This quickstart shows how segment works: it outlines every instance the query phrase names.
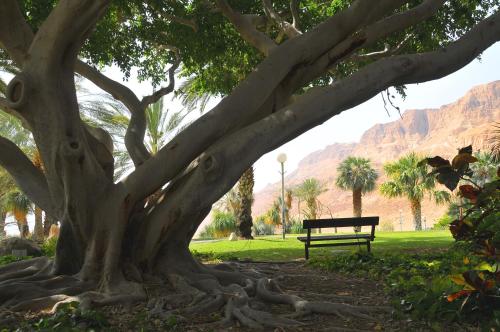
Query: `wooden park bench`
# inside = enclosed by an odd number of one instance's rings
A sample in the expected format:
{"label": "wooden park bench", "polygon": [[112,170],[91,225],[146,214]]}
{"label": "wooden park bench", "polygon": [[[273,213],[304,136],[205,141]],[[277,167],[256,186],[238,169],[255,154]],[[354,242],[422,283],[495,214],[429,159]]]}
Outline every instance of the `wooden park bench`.
{"label": "wooden park bench", "polygon": [[[305,258],[309,259],[309,247],[315,247],[340,246],[354,245],[358,245],[363,242],[366,242],[367,250],[370,251],[370,241],[373,241],[375,237],[375,226],[379,224],[379,217],[356,217],[352,218],[341,218],[327,219],[305,220],[303,222],[303,228],[307,230],[307,236],[296,237],[297,239],[305,244]],[[371,226],[371,231],[369,234],[365,233],[344,234],[320,236],[311,236],[311,229],[353,227],[355,226]],[[328,242],[328,243],[311,244],[311,242],[317,242],[315,241]]]}

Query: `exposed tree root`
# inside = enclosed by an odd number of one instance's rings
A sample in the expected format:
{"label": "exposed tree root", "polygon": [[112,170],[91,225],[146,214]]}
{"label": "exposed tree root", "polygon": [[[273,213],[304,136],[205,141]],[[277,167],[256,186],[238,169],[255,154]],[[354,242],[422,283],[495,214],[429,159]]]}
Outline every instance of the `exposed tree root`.
{"label": "exposed tree root", "polygon": [[[163,272],[152,275],[142,275],[133,279],[151,283],[159,289],[166,289],[165,280],[171,285],[178,297],[170,292],[164,296],[150,295],[148,303],[150,317],[166,319],[174,315],[181,321],[187,317],[201,314],[205,315],[223,310],[223,320],[212,324],[220,326],[228,326],[236,323],[249,328],[257,329],[304,326],[298,319],[315,313],[335,315],[343,319],[354,317],[373,321],[372,313],[390,310],[383,307],[359,306],[352,304],[356,298],[331,294],[304,294],[317,297],[326,295],[329,300],[339,301],[338,303],[323,301],[308,301],[294,294],[288,294],[282,291],[275,280],[269,278],[267,274],[276,274],[277,270],[269,268],[264,272],[243,264],[235,263],[207,266],[198,264],[185,264],[183,269],[176,268],[174,273]],[[1,268],[0,295],[0,307],[18,311],[42,311],[55,312],[61,304],[77,301],[82,309],[119,304],[127,306],[139,301],[145,301],[149,298],[142,290],[141,284],[125,280],[114,285],[115,292],[105,292],[96,281],[83,281],[74,276],[53,276],[49,273],[50,261],[46,259],[36,259],[15,263]],[[278,315],[272,314],[273,305],[289,305],[294,312]],[[6,280],[5,275],[12,277]]]}

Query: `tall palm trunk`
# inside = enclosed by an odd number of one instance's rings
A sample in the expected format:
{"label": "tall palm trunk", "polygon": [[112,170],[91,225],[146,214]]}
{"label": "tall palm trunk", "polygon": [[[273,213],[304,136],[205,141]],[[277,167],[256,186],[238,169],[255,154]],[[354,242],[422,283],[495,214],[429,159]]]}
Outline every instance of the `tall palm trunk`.
{"label": "tall palm trunk", "polygon": [[240,200],[240,208],[237,215],[238,230],[240,234],[240,236],[246,239],[253,239],[251,232],[253,224],[252,219],[251,210],[253,202],[254,173],[252,166],[244,172],[239,181],[238,189],[238,193]]}
{"label": "tall palm trunk", "polygon": [[[360,189],[353,189],[353,216],[356,217],[361,217],[362,215],[362,190]],[[361,230],[361,226],[355,226],[354,229],[355,232],[360,232]]]}
{"label": "tall palm trunk", "polygon": [[26,238],[29,234],[29,229],[27,221],[27,214],[23,212],[17,211],[14,212],[14,217],[17,223],[21,239],[22,238]]}
{"label": "tall palm trunk", "polygon": [[36,241],[43,241],[44,237],[44,233],[42,217],[42,211],[39,207],[35,206],[34,212],[35,222],[33,233],[33,239]]}
{"label": "tall palm trunk", "polygon": [[420,200],[414,199],[416,200],[411,200],[411,209],[414,220],[415,231],[416,230],[422,230],[421,210],[421,204]]}

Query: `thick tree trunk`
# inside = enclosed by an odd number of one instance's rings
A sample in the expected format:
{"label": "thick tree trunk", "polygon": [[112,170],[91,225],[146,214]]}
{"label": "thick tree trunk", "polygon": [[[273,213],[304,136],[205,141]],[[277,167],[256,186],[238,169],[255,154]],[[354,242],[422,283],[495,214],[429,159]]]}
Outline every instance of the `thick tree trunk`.
{"label": "thick tree trunk", "polygon": [[421,210],[421,204],[420,200],[411,200],[411,209],[414,221],[415,230],[422,230]]}
{"label": "thick tree trunk", "polygon": [[42,211],[39,207],[35,206],[34,213],[35,221],[33,233],[33,238],[34,240],[39,242],[44,240],[44,234],[42,218]]}
{"label": "thick tree trunk", "polygon": [[[362,193],[361,189],[354,189],[353,192],[353,216],[356,217],[361,217],[362,215]],[[361,230],[361,226],[355,226],[354,229],[355,232],[360,232]]]}

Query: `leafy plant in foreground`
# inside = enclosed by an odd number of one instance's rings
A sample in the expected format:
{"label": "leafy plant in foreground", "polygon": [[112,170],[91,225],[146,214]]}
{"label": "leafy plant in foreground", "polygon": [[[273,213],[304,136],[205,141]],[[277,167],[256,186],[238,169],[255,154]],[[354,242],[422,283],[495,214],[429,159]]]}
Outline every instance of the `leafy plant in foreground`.
{"label": "leafy plant in foreground", "polygon": [[452,191],[458,186],[458,194],[469,202],[469,208],[450,224],[450,230],[456,241],[462,241],[470,244],[471,254],[481,258],[480,264],[476,265],[469,264],[469,257],[464,257],[464,263],[470,266],[468,270],[460,274],[452,275],[452,280],[458,285],[464,287],[460,291],[452,293],[446,298],[451,302],[461,299],[460,310],[492,317],[495,315],[495,310],[500,310],[500,273],[499,269],[500,251],[500,168],[498,168],[496,176],[490,181],[480,185],[474,181],[474,173],[470,166],[471,163],[475,163],[478,159],[472,155],[472,146],[468,146],[461,149],[451,162],[439,156],[428,158],[422,161],[434,168],[430,175],[435,176],[438,182],[443,184]]}

